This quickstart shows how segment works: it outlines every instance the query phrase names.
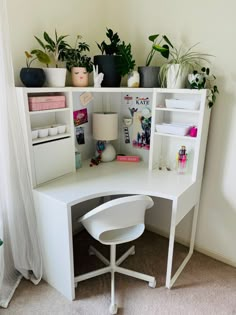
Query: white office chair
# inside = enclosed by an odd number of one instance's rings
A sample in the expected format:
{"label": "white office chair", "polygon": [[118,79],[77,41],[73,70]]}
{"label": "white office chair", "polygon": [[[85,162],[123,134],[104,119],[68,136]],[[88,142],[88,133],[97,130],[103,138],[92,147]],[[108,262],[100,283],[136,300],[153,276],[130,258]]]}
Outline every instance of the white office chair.
{"label": "white office chair", "polygon": [[134,196],[124,197],[109,201],[97,207],[81,217],[78,221],[82,223],[90,235],[103,244],[110,245],[110,261],[104,257],[101,253],[97,251],[94,247],[90,246],[89,251],[90,254],[95,254],[107,267],[75,277],[75,286],[79,282],[111,271],[111,302],[109,310],[111,314],[117,314],[117,306],[115,303],[115,284],[114,273],[116,272],[140,279],[148,282],[150,287],[155,288],[156,284],[155,277],[140,273],[120,267],[118,266],[130,255],[135,254],[135,247],[133,246],[127,251],[116,261],[116,245],[132,241],[141,236],[145,228],[144,221],[145,215],[145,211],[153,206],[153,201],[150,197],[142,195],[136,195]]}

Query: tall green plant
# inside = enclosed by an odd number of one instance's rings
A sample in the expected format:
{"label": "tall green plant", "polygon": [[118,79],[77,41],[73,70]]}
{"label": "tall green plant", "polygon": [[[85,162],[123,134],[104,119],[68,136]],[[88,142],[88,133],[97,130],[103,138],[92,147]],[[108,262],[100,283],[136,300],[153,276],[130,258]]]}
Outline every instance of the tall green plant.
{"label": "tall green plant", "polygon": [[102,44],[100,44],[96,42],[98,47],[100,50],[102,54],[111,55],[117,55],[118,53],[119,46],[120,42],[120,38],[117,32],[115,33],[114,34],[113,30],[106,28],[106,35],[109,41],[109,43],[106,43],[105,40],[100,43]]}
{"label": "tall green plant", "polygon": [[[55,37],[54,39],[46,32],[43,33],[43,37],[44,41],[39,38],[36,36],[34,36],[37,41],[44,51],[48,55],[50,59],[50,63],[54,63],[55,67],[59,67],[59,61],[64,61],[66,48],[70,46],[68,44],[65,40],[65,38],[69,36],[68,35],[64,35],[58,36],[56,29],[55,32]],[[40,52],[41,51],[36,49],[31,52],[31,53],[35,53],[35,54]]]}
{"label": "tall green plant", "polygon": [[127,44],[123,41],[121,41],[119,36],[117,32],[113,32],[113,30],[107,28],[107,30],[106,35],[109,40],[109,44],[102,40],[101,44],[96,43],[98,47],[102,53],[102,54],[111,55],[116,55],[120,56],[120,58],[117,65],[117,69],[121,76],[123,76],[127,74],[134,69],[135,65],[135,61],[133,58],[131,50],[131,43]]}

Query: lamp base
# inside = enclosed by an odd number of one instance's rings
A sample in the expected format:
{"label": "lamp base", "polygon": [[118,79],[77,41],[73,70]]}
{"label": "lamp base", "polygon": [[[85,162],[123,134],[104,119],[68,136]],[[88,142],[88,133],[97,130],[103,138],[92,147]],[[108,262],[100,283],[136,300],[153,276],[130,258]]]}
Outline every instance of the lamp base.
{"label": "lamp base", "polygon": [[104,144],[105,148],[99,153],[101,157],[101,161],[104,162],[109,162],[113,161],[116,157],[116,152],[113,146],[110,142],[105,142]]}

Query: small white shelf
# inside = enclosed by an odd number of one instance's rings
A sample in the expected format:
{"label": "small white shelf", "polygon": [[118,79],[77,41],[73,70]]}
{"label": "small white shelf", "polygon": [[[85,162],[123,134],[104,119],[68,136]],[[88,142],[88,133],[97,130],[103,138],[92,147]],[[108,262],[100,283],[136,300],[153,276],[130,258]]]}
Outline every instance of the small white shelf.
{"label": "small white shelf", "polygon": [[35,144],[37,144],[42,143],[54,140],[57,140],[63,138],[71,137],[71,134],[69,133],[65,133],[63,134],[59,134],[54,136],[50,136],[41,138],[37,138],[33,140],[32,141],[33,146]]}
{"label": "small white shelf", "polygon": [[48,110],[34,111],[29,111],[29,115],[31,116],[31,115],[46,114],[50,113],[59,112],[70,111],[70,108],[66,107],[65,108],[53,109]]}
{"label": "small white shelf", "polygon": [[185,140],[196,141],[197,137],[184,136],[171,134],[157,132],[153,133],[156,135],[154,136],[163,136],[168,137],[181,139]]}
{"label": "small white shelf", "polygon": [[188,113],[188,114],[190,113],[199,114],[200,111],[198,110],[194,110],[178,109],[174,109],[163,107],[156,107],[155,110],[158,111],[173,112]]}

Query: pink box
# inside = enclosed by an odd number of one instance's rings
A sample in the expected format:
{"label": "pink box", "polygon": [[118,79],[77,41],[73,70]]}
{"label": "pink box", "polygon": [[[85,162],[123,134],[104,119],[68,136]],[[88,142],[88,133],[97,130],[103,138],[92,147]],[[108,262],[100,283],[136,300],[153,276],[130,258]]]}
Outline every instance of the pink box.
{"label": "pink box", "polygon": [[50,110],[51,109],[65,108],[66,104],[65,100],[65,96],[33,96],[35,97],[30,97],[28,98],[29,104],[29,110],[32,111]]}
{"label": "pink box", "polygon": [[117,157],[117,161],[130,162],[139,162],[140,158],[139,156],[124,156],[118,155]]}

